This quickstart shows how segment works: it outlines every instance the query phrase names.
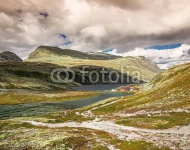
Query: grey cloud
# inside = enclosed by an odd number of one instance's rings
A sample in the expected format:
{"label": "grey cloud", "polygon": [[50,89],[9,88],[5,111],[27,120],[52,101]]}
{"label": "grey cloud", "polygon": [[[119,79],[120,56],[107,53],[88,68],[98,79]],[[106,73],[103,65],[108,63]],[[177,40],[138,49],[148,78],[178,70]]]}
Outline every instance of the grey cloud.
{"label": "grey cloud", "polygon": [[[16,52],[22,57],[24,57],[35,48],[40,45],[49,45],[54,46],[59,45],[63,48],[70,48],[83,51],[96,51],[109,48],[110,47],[115,47],[120,52],[124,52],[132,50],[136,47],[145,47],[157,44],[189,43],[190,33],[190,24],[189,26],[190,14],[190,0],[182,0],[178,1],[174,0],[107,0],[26,0],[8,0],[4,1],[0,1],[0,50],[8,50]],[[64,39],[59,36],[59,34],[63,34],[67,35],[68,39]],[[72,44],[64,45],[65,41],[72,41]]]}
{"label": "grey cloud", "polygon": [[142,3],[141,4],[142,0],[135,0],[137,1],[131,0],[85,0],[89,3],[94,4],[98,4],[100,6],[106,6],[110,7],[109,6],[122,8],[123,9],[130,9],[134,10],[135,9],[137,10],[141,8],[142,6],[141,7]]}
{"label": "grey cloud", "polygon": [[8,0],[6,1],[0,1],[0,16],[1,20],[0,25],[0,51],[9,50],[18,53],[21,57],[25,57],[25,55],[29,53],[21,50],[23,49],[32,50],[36,47],[43,44],[52,45],[58,44],[63,42],[63,39],[57,35],[64,31],[60,27],[63,25],[62,20],[64,20],[65,16],[60,14],[66,14],[67,11],[64,6],[64,0],[57,0],[53,1],[45,0],[30,0],[26,1],[20,0],[17,1],[13,0]]}

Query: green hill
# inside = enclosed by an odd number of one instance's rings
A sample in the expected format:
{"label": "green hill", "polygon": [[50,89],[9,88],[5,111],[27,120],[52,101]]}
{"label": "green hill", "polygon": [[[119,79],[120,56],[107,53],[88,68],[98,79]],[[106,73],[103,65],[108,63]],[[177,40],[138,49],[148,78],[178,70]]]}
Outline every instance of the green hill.
{"label": "green hill", "polygon": [[159,89],[163,88],[168,91],[169,90],[179,89],[180,90],[189,90],[190,86],[190,63],[186,63],[188,64],[180,65],[176,66],[170,69],[155,76],[152,81],[147,85],[150,87],[152,87],[156,89],[160,88]]}
{"label": "green hill", "polygon": [[[164,128],[168,128],[179,125],[190,125],[190,63],[186,64],[177,66],[163,72],[155,76],[151,82],[143,86],[141,91],[132,96],[126,97],[116,102],[111,104],[107,104],[106,106],[100,107],[94,110],[93,113],[97,115],[106,115],[108,120],[111,118],[117,122],[117,123],[131,126],[135,126],[143,128],[156,128],[154,129],[160,128],[160,129]],[[127,117],[129,113],[131,117]]]}

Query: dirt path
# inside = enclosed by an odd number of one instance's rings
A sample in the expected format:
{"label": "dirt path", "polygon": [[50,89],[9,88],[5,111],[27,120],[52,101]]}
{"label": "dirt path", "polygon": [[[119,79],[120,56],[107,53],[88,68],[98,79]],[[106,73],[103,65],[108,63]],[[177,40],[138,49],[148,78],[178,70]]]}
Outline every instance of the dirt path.
{"label": "dirt path", "polygon": [[190,148],[190,126],[176,127],[170,129],[162,130],[156,130],[142,129],[131,127],[119,125],[109,121],[91,121],[79,123],[73,122],[54,124],[43,123],[34,121],[24,121],[31,124],[35,126],[40,126],[52,128],[57,128],[68,127],[79,128],[77,127],[87,128],[104,131],[114,135],[119,139],[126,140],[141,140],[154,143],[155,145],[160,146],[166,146],[171,148],[175,150],[189,150]]}

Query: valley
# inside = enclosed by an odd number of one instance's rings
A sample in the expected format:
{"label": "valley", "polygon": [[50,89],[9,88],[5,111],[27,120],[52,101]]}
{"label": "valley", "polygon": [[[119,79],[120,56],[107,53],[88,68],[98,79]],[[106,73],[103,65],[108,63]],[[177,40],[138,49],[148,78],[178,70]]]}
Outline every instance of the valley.
{"label": "valley", "polygon": [[[1,88],[0,93],[0,149],[19,149],[37,150],[42,149],[60,150],[69,149],[118,150],[139,150],[143,149],[152,150],[186,150],[190,148],[190,84],[190,63],[176,66],[163,72],[155,65],[150,61],[143,57],[118,57],[110,55],[104,55],[100,53],[90,53],[84,54],[80,52],[72,53],[72,55],[66,50],[42,46],[38,48],[28,59],[21,62],[0,62],[0,84]],[[118,71],[121,78],[120,66],[124,65],[124,78],[130,77],[130,82],[110,84],[102,84],[101,79],[95,84],[91,83],[87,73],[85,77],[85,83],[82,83],[82,77],[80,73],[82,67],[89,64],[94,64],[89,66],[89,71],[96,71],[100,75],[103,66],[110,71]],[[71,67],[78,76],[72,83],[53,83],[50,77],[52,70],[60,68],[64,68]],[[138,71],[141,75],[140,82],[137,84],[132,83],[133,71]],[[104,79],[109,80],[109,74]]]}
{"label": "valley", "polygon": [[190,27],[189,23],[190,17],[190,0],[63,0],[0,0],[0,150],[190,150]]}

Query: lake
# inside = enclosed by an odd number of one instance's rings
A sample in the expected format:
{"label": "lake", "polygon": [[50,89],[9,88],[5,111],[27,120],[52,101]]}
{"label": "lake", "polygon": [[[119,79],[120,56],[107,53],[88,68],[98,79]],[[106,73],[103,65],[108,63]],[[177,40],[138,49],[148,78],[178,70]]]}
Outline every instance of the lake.
{"label": "lake", "polygon": [[72,89],[79,91],[93,91],[97,92],[102,91],[103,93],[97,96],[91,97],[91,98],[75,100],[62,102],[50,103],[37,103],[27,104],[7,105],[0,105],[0,119],[5,119],[17,117],[24,117],[33,116],[48,115],[46,114],[56,112],[65,109],[73,109],[80,108],[91,105],[109,98],[116,97],[126,96],[130,94],[129,93],[125,93],[117,92],[112,91],[112,90],[125,85],[127,84],[109,84],[107,85],[89,85],[77,87],[75,87]]}
{"label": "lake", "polygon": [[119,87],[127,85],[128,84],[101,84],[97,85],[86,85],[77,87],[73,87],[72,89],[80,91],[109,91],[113,89],[115,89]]}
{"label": "lake", "polygon": [[54,103],[45,103],[43,104],[53,106],[60,107],[66,109],[73,109],[80,108],[91,105],[93,104],[109,98],[115,97],[119,97],[129,95],[129,93],[124,93],[113,91],[111,91],[119,87],[124,86],[124,84],[105,84],[103,85],[88,85],[77,87],[73,87],[74,90],[83,91],[87,91],[104,92],[104,93],[97,96],[85,99],[74,100],[70,101]]}

